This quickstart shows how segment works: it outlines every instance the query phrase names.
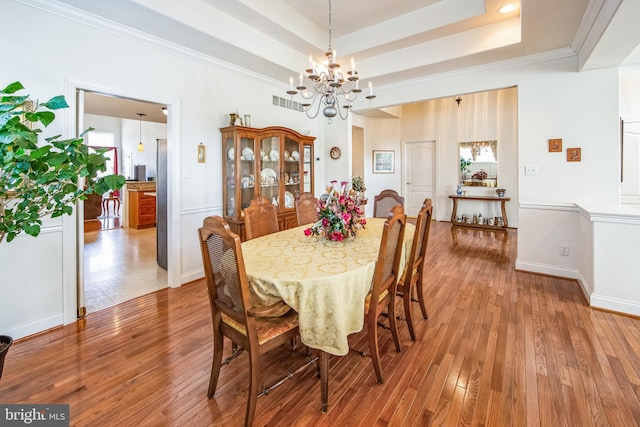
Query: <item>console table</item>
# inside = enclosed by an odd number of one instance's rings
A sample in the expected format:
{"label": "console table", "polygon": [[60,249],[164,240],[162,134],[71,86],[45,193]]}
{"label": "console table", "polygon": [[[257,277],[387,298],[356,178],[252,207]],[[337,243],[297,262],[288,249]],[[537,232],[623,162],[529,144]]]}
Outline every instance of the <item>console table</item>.
{"label": "console table", "polygon": [[[509,197],[487,196],[463,196],[452,195],[448,196],[453,200],[453,207],[451,217],[451,223],[455,225],[471,227],[495,229],[502,229],[508,227],[508,223],[505,204],[511,199]],[[494,225],[471,223],[462,222],[456,221],[458,202],[459,200],[478,201],[500,202],[503,221],[503,225]]]}

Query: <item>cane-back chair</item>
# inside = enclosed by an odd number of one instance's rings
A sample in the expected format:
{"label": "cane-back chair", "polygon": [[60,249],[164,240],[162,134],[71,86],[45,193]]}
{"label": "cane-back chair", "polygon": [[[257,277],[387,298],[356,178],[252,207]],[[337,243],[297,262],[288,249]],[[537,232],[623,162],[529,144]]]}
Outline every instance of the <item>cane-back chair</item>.
{"label": "cane-back chair", "polygon": [[245,233],[246,239],[248,240],[259,237],[279,231],[276,205],[272,204],[267,198],[260,196],[253,199],[248,207],[244,209]]}
{"label": "cane-back chair", "polygon": [[300,195],[298,199],[296,199],[295,203],[297,222],[299,226],[316,222],[317,218],[317,213],[318,199],[314,197],[312,193],[306,192]]}
{"label": "cane-back chair", "polygon": [[400,274],[399,270],[406,220],[403,206],[395,206],[384,224],[379,251],[372,284],[372,288],[365,301],[365,321],[367,329],[369,348],[378,383],[383,383],[383,378],[378,345],[378,320],[384,312],[389,319],[390,327],[396,350],[401,351],[396,322],[395,309],[395,299],[397,282]]}
{"label": "cane-back chair", "polygon": [[428,319],[427,313],[424,300],[423,285],[423,280],[425,264],[425,257],[427,246],[432,215],[432,206],[431,199],[425,199],[417,217],[415,231],[411,249],[410,255],[397,287],[397,295],[403,298],[404,312],[411,338],[414,342],[416,338],[412,320],[411,303],[418,302],[424,319]]}
{"label": "cane-back chair", "polygon": [[383,191],[374,197],[374,209],[373,216],[379,218],[386,218],[390,214],[393,207],[399,205],[404,206],[404,198],[398,194],[395,190],[388,189]]}
{"label": "cane-back chair", "polygon": [[[209,398],[213,397],[217,387],[222,361],[224,336],[228,338],[241,350],[247,350],[249,354],[249,377],[248,400],[245,421],[245,425],[252,426],[258,394],[261,388],[259,382],[261,356],[265,353],[283,344],[290,343],[299,334],[297,313],[281,301],[269,307],[257,307],[252,303],[245,268],[240,238],[232,232],[225,220],[217,216],[212,216],[205,219],[199,231],[200,242],[213,323],[213,341],[214,351],[208,393]],[[225,364],[237,354],[226,360]]]}

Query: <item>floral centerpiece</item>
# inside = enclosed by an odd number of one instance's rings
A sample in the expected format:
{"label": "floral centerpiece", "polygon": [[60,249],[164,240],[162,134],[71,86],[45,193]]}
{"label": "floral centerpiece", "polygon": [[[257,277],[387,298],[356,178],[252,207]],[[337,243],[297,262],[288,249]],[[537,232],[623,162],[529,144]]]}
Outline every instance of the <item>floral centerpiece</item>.
{"label": "floral centerpiece", "polygon": [[321,196],[318,200],[317,215],[317,221],[310,227],[304,230],[305,236],[318,235],[324,235],[328,240],[337,241],[341,241],[350,236],[355,237],[357,232],[365,227],[366,222],[363,211],[358,200],[350,194],[349,183],[346,181],[341,182],[339,188],[336,181],[332,181],[326,188],[326,193]]}

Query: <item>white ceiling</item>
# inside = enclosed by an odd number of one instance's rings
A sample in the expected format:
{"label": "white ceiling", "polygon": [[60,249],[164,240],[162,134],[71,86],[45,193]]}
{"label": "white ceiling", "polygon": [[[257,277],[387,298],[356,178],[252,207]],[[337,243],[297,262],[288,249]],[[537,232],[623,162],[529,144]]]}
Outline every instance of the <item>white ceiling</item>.
{"label": "white ceiling", "polygon": [[[640,0],[332,0],[332,48],[337,50],[338,61],[345,66],[354,57],[363,83],[372,80],[376,86],[392,85],[399,82],[502,61],[516,61],[523,56],[540,55],[579,55],[581,68],[619,65],[638,62],[640,37],[634,25],[640,15]],[[329,0],[112,0],[105,2],[85,0],[59,0],[69,5],[170,42],[283,82],[304,71],[310,54],[319,62],[329,45]],[[514,12],[503,15],[497,13],[498,8],[509,1],[515,1],[519,6]]]}

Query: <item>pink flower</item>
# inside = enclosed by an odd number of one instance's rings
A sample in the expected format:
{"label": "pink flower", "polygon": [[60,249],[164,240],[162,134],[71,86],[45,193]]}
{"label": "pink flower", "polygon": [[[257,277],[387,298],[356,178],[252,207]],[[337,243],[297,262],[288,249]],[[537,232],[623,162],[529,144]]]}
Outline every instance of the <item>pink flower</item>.
{"label": "pink flower", "polygon": [[322,225],[323,227],[327,227],[330,223],[328,219],[327,218],[323,218],[322,221]]}
{"label": "pink flower", "polygon": [[347,223],[349,222],[351,218],[351,214],[348,212],[343,212],[342,216],[345,223]]}
{"label": "pink flower", "polygon": [[367,223],[365,218],[362,218],[360,222],[361,225],[366,225],[366,223]]}
{"label": "pink flower", "polygon": [[304,230],[304,232],[305,236],[309,236],[313,233],[312,232],[311,228],[308,228]]}

